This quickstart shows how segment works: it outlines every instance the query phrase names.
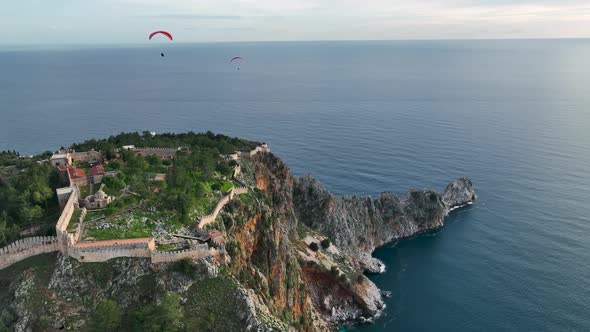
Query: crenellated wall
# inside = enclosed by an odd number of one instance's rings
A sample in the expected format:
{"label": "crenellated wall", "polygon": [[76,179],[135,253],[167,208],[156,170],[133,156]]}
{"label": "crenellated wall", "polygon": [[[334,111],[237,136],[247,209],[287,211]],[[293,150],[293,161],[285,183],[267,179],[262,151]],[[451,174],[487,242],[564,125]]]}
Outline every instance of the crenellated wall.
{"label": "crenellated wall", "polygon": [[217,216],[223,207],[230,201],[230,196],[232,195],[233,189],[230,193],[219,200],[214,210],[211,214],[200,217],[199,226],[201,228],[206,225],[210,223],[214,222]]}
{"label": "crenellated wall", "polygon": [[270,151],[270,149],[267,144],[263,144],[258,146],[254,149],[250,151],[236,151],[235,153],[224,156],[226,160],[239,160],[239,158],[244,157],[251,157],[259,153],[271,152]]}
{"label": "crenellated wall", "polygon": [[92,151],[80,152],[73,152],[71,153],[71,157],[72,161],[92,162],[96,162],[101,160],[103,155],[99,152],[90,150]]}
{"label": "crenellated wall", "polygon": [[171,262],[180,260],[185,259],[197,259],[207,257],[211,255],[207,244],[199,244],[193,248],[185,250],[177,251],[165,252],[153,251],[151,254],[151,259],[152,263],[158,263]]}
{"label": "crenellated wall", "polygon": [[58,240],[57,237],[51,237],[48,236],[44,237],[30,237],[16,241],[5,247],[0,249],[0,270],[10,265],[19,261],[35,255],[51,252],[59,250]]}
{"label": "crenellated wall", "polygon": [[184,147],[172,148],[147,147],[136,147],[131,150],[137,154],[146,157],[151,155],[155,155],[161,158],[168,159],[174,158],[178,150],[179,151],[189,151],[189,149]]}
{"label": "crenellated wall", "polygon": [[239,194],[247,193],[249,189],[247,187],[243,187],[239,186],[241,187],[234,187],[233,191],[234,195],[241,195]]}
{"label": "crenellated wall", "polygon": [[141,238],[137,239],[128,239],[77,243],[68,247],[68,255],[81,262],[102,262],[119,257],[141,257],[150,258],[153,251],[155,251],[155,243],[154,238]]}
{"label": "crenellated wall", "polygon": [[244,187],[235,187],[231,189],[230,193],[219,200],[213,212],[212,213],[201,217],[198,226],[200,228],[202,228],[208,224],[213,223],[217,217],[219,213],[227,203],[231,201],[234,197],[236,195],[242,194],[248,192],[248,188]]}

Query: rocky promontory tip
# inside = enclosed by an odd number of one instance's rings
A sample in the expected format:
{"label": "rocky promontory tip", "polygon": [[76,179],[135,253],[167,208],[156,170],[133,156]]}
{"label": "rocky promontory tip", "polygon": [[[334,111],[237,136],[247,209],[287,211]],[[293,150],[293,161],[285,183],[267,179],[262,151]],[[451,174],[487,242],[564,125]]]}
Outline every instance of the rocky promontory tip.
{"label": "rocky promontory tip", "polygon": [[[381,273],[385,265],[371,255],[375,249],[391,241],[410,237],[442,226],[445,218],[453,208],[472,202],[476,197],[472,182],[467,178],[461,178],[449,184],[442,194],[432,190],[414,190],[402,195],[386,192],[375,198],[364,196],[334,196],[317,180],[310,176],[294,178],[293,191],[293,205],[299,221],[315,231],[327,235],[339,249],[349,257],[350,269],[362,272]],[[356,301],[347,308],[348,315],[340,313],[325,317],[326,321],[335,324],[344,319],[362,322],[367,318],[378,316],[383,305],[382,295],[373,290],[377,288],[367,279],[352,288]],[[332,297],[335,295],[326,293],[325,296]]]}
{"label": "rocky promontory tip", "polygon": [[466,177],[462,177],[453,182],[448,185],[442,195],[443,201],[447,206],[450,209],[470,203],[474,201],[477,197],[474,190],[473,185],[470,179]]}

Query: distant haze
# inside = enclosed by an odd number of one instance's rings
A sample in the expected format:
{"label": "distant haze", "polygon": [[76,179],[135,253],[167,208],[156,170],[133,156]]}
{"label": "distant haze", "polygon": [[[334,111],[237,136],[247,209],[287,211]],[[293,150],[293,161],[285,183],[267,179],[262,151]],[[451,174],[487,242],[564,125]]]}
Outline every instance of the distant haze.
{"label": "distant haze", "polygon": [[0,38],[0,44],[98,44],[143,43],[151,30],[164,29],[173,33],[178,42],[308,40],[372,40],[395,39],[477,39],[500,38],[579,38],[590,37],[590,1],[586,0],[384,0],[183,0],[104,0],[89,1],[69,0],[19,0],[4,2],[0,14],[0,26],[5,33]]}

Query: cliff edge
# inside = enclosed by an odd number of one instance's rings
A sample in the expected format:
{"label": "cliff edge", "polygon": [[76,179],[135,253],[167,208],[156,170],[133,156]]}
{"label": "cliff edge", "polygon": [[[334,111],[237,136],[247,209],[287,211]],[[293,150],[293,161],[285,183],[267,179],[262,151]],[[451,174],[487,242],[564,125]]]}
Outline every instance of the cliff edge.
{"label": "cliff edge", "polygon": [[[311,308],[314,314],[322,318],[330,326],[337,326],[345,322],[369,321],[380,314],[384,306],[380,290],[365,276],[364,272],[381,272],[383,264],[370,255],[375,249],[391,241],[416,235],[442,226],[445,218],[452,209],[472,202],[477,198],[472,183],[468,178],[461,178],[449,184],[443,193],[430,190],[413,190],[405,194],[382,193],[379,197],[339,196],[333,195],[316,179],[310,176],[293,177],[287,165],[270,153],[255,158],[255,177],[252,181],[261,190],[270,195],[269,204],[279,224],[272,234],[282,234],[281,239],[289,242],[288,251],[295,252],[301,272],[296,275],[304,280],[306,297],[312,304]],[[326,247],[317,245],[327,239],[330,244]],[[297,270],[296,265],[290,264],[290,270]],[[270,257],[268,251],[264,257]]]}

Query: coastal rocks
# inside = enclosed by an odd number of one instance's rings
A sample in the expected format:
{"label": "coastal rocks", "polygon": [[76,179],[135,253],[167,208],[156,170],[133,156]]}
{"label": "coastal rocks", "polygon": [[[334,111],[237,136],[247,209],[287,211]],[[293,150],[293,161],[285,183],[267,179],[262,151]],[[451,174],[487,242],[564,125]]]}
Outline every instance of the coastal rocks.
{"label": "coastal rocks", "polygon": [[378,259],[370,256],[369,254],[362,254],[365,258],[359,262],[365,272],[373,274],[380,274],[385,272],[386,268],[385,264]]}
{"label": "coastal rocks", "polygon": [[378,264],[369,258],[372,252],[377,248],[394,240],[408,237],[442,226],[445,217],[450,209],[458,205],[467,204],[476,198],[471,181],[466,178],[459,179],[448,186],[443,195],[432,190],[414,190],[405,195],[396,195],[392,193],[383,193],[377,198],[353,196],[335,196],[329,193],[321,183],[312,177],[306,176],[294,179],[293,199],[295,211],[299,220],[314,230],[324,233],[342,250],[355,257],[359,268],[372,272],[376,271]]}
{"label": "coastal rocks", "polygon": [[476,195],[471,180],[465,177],[463,177],[449,184],[443,193],[442,198],[448,208],[450,209],[467,204],[472,202],[476,199]]}

